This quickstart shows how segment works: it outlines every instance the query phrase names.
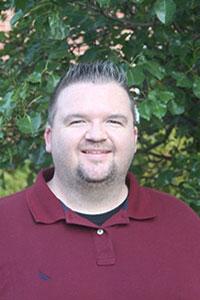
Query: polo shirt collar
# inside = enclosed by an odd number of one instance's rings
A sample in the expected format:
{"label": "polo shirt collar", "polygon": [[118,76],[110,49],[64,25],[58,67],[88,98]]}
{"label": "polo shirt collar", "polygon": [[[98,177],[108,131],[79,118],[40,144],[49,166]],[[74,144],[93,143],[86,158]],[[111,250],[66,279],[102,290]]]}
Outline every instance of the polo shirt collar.
{"label": "polo shirt collar", "polygon": [[129,217],[140,220],[150,219],[156,217],[157,215],[156,207],[155,202],[149,189],[139,186],[139,185],[134,175],[130,172],[129,172],[126,179],[126,183],[128,187],[129,192],[128,195],[128,213]]}
{"label": "polo shirt collar", "polygon": [[[36,222],[41,223],[49,224],[54,223],[60,220],[66,220],[66,213],[63,208],[61,201],[52,193],[48,186],[46,182],[50,180],[53,176],[54,170],[55,169],[51,168],[50,169],[42,170],[38,175],[35,183],[31,187],[26,190],[26,198],[29,209],[33,217]],[[133,174],[128,172],[127,179],[127,184],[129,189],[128,200],[128,217],[139,220],[143,220],[152,218],[156,216],[156,210],[154,202],[150,194],[143,188],[139,186]]]}
{"label": "polo shirt collar", "polygon": [[31,187],[27,189],[26,196],[27,203],[33,217],[36,222],[41,223],[49,224],[57,222],[57,221],[65,219],[65,213],[61,204],[60,200],[52,193],[47,184],[47,182],[52,178],[54,173],[54,168],[49,168],[51,169],[46,169],[41,171],[38,175],[35,182]]}

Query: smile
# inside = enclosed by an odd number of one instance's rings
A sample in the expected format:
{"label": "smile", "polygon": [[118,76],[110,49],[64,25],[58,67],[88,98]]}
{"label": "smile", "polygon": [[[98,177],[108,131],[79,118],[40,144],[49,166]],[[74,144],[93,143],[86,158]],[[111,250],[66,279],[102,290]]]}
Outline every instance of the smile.
{"label": "smile", "polygon": [[86,154],[92,154],[96,155],[107,154],[111,152],[112,151],[106,150],[83,150],[82,152]]}

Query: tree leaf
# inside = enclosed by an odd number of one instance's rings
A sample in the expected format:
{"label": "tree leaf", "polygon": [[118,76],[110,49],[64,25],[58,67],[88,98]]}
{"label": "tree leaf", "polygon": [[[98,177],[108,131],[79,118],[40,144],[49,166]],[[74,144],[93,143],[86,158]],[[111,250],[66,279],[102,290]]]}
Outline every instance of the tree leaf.
{"label": "tree leaf", "polygon": [[24,116],[23,118],[17,119],[16,124],[19,130],[23,133],[28,134],[32,133],[32,124],[31,119],[29,115]]}
{"label": "tree leaf", "polygon": [[15,0],[15,5],[20,8],[22,9],[26,8],[27,2],[27,0]]}
{"label": "tree leaf", "polygon": [[0,32],[0,41],[4,41],[5,37],[6,37],[4,32]]}
{"label": "tree leaf", "polygon": [[175,84],[179,87],[191,88],[192,87],[192,83],[191,80],[183,73],[174,71],[171,73],[173,78],[176,79],[177,83]]}
{"label": "tree leaf", "polygon": [[159,175],[157,180],[157,184],[161,185],[161,186],[165,185],[169,185],[172,181],[173,180],[174,172],[171,170],[163,170]]}
{"label": "tree leaf", "polygon": [[144,64],[144,65],[147,70],[155,77],[160,80],[161,80],[164,78],[166,71],[165,73],[165,69],[156,62],[154,61],[149,61]]}
{"label": "tree leaf", "polygon": [[27,115],[21,118],[16,121],[17,126],[22,133],[27,134],[35,135],[37,132],[41,124],[41,117],[40,113],[35,113],[33,116]]}
{"label": "tree leaf", "polygon": [[41,113],[35,113],[32,117],[31,115],[32,129],[33,134],[35,134],[38,130],[40,127],[42,121],[41,118]]}
{"label": "tree leaf", "polygon": [[109,7],[110,5],[110,0],[97,0],[97,2],[99,5],[99,6],[103,8],[104,7]]}
{"label": "tree leaf", "polygon": [[23,15],[23,12],[20,8],[14,15],[11,20],[10,22],[11,26],[14,26],[19,20]]}
{"label": "tree leaf", "polygon": [[55,39],[56,40],[62,40],[66,38],[69,30],[69,27],[63,22],[62,18],[59,14],[58,12],[55,12],[48,17],[48,18],[50,30],[51,38]]}
{"label": "tree leaf", "polygon": [[156,103],[156,101],[152,103],[153,110],[152,113],[154,115],[159,119],[163,119],[161,118],[164,117],[167,111],[167,105],[164,103],[157,101]]}
{"label": "tree leaf", "polygon": [[27,81],[33,83],[40,83],[41,81],[41,73],[34,71],[33,73],[28,76]]}
{"label": "tree leaf", "polygon": [[168,91],[153,90],[151,91],[150,91],[148,95],[148,99],[150,100],[149,104],[151,105],[152,114],[156,116],[156,117],[160,119],[165,116],[165,115],[167,112],[167,104],[169,101],[170,100],[174,98],[174,94],[173,93]]}
{"label": "tree leaf", "polygon": [[0,98],[0,112],[2,112],[4,116],[4,117],[9,118],[12,114],[13,109],[16,107],[16,104],[14,100],[14,93],[15,92],[11,91],[7,93],[6,94],[1,100]]}
{"label": "tree leaf", "polygon": [[149,104],[149,101],[148,100],[144,100],[139,104],[138,109],[141,117],[149,121],[151,116],[151,108]]}
{"label": "tree leaf", "polygon": [[133,68],[129,68],[127,72],[128,84],[129,86],[134,85],[141,85],[143,82],[145,78],[145,76],[143,72],[143,69],[139,66],[137,66]]}
{"label": "tree leaf", "polygon": [[1,115],[0,120],[0,138],[1,140],[4,136],[4,134],[2,130],[3,128],[3,118]]}
{"label": "tree leaf", "polygon": [[193,91],[196,97],[200,99],[200,77],[196,77],[193,84]]}
{"label": "tree leaf", "polygon": [[48,93],[52,93],[54,88],[55,88],[60,79],[59,77],[53,74],[50,74],[47,81],[46,90]]}
{"label": "tree leaf", "polygon": [[173,115],[182,115],[180,114],[184,113],[185,109],[184,104],[177,101],[174,101],[174,100],[170,102],[168,106],[169,110],[172,114]]}
{"label": "tree leaf", "polygon": [[169,91],[158,91],[158,92],[157,94],[161,102],[165,103],[166,104],[170,101],[168,100],[174,99],[174,93]]}
{"label": "tree leaf", "polygon": [[154,7],[157,18],[164,24],[169,24],[173,21],[174,15],[176,11],[176,5],[173,0],[157,0]]}

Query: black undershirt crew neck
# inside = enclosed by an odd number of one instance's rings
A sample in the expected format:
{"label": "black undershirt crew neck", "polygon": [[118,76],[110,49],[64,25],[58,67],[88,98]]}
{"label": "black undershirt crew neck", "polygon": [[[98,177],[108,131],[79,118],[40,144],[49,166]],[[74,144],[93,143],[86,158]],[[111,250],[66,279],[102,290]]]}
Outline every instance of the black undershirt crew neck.
{"label": "black undershirt crew neck", "polygon": [[128,203],[128,199],[124,199],[126,200],[117,207],[112,210],[102,214],[85,214],[77,212],[79,215],[85,218],[99,226],[100,226],[106,221],[113,215],[115,214],[123,208],[126,208]]}

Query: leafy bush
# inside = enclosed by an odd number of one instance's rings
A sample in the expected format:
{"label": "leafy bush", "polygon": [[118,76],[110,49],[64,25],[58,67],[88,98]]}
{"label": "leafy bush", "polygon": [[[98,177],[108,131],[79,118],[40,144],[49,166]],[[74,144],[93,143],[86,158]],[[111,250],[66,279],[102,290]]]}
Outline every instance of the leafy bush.
{"label": "leafy bush", "polygon": [[1,96],[0,101],[0,137],[1,141],[0,156],[0,169],[13,174],[18,167],[23,168],[24,163],[28,158],[31,174],[35,174],[41,167],[47,166],[50,162],[50,158],[45,154],[43,142],[43,132],[45,124],[48,99],[60,76],[64,74],[70,62],[88,61],[109,59],[122,65],[127,73],[130,90],[137,103],[141,117],[139,128],[140,134],[138,154],[134,161],[133,169],[142,183],[176,195],[182,198],[198,212],[200,212],[200,137],[199,133],[200,111],[200,22],[199,15],[200,5],[199,0],[186,1],[180,0],[85,0],[81,1],[47,0],[10,0],[1,2],[0,7],[2,17],[6,10],[14,6],[15,12],[11,22],[13,30],[8,34],[1,32],[0,39],[5,45],[1,53],[0,70],[2,75],[0,81]]}

